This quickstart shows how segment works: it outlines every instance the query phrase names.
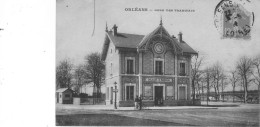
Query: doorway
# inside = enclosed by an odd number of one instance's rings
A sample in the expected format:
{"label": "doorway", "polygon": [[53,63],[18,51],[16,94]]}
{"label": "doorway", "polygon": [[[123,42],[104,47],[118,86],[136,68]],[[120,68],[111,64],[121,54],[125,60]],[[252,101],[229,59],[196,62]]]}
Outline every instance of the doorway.
{"label": "doorway", "polygon": [[163,86],[157,86],[153,87],[155,88],[155,98],[154,101],[156,102],[154,102],[156,106],[164,105],[163,104]]}

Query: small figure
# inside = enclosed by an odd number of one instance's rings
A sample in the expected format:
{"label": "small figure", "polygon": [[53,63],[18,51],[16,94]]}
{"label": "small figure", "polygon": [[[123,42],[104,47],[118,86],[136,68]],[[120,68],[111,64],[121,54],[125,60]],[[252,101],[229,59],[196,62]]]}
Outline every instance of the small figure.
{"label": "small figure", "polygon": [[138,109],[138,103],[139,101],[138,96],[136,96],[135,101],[135,109]]}
{"label": "small figure", "polygon": [[142,108],[142,99],[140,95],[139,100],[139,110],[143,109]]}

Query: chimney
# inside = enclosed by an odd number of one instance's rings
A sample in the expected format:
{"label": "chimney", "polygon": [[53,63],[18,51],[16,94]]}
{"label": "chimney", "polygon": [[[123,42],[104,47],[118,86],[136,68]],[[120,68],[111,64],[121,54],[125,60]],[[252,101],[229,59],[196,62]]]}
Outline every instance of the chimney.
{"label": "chimney", "polygon": [[114,24],[113,29],[113,35],[116,36],[117,34],[117,30],[118,26],[117,28],[116,24]]}
{"label": "chimney", "polygon": [[182,32],[179,32],[178,37],[180,43],[182,43]]}
{"label": "chimney", "polygon": [[108,32],[108,28],[107,23],[106,21],[106,27],[105,31]]}

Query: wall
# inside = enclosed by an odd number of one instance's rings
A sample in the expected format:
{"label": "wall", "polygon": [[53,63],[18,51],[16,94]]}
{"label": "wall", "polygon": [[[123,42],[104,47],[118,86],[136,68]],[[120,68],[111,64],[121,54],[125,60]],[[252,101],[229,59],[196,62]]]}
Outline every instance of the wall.
{"label": "wall", "polygon": [[174,75],[174,67],[175,69],[174,60],[174,55],[171,51],[167,51],[165,54],[165,74],[168,75]]}
{"label": "wall", "polygon": [[[106,104],[109,104],[110,100],[113,98],[114,100],[115,96],[113,93],[113,97],[111,96],[111,92],[113,92],[110,88],[115,86],[114,83],[117,82],[117,89],[121,89],[118,87],[120,86],[119,81],[119,65],[120,67],[119,58],[119,50],[115,48],[115,47],[113,43],[114,42],[110,42],[108,49],[107,56],[105,61],[106,71],[105,73],[106,77],[105,81],[106,87],[109,87],[109,93],[106,93],[106,96],[108,96],[106,100]],[[117,96],[119,99],[120,97],[120,95],[118,91]],[[112,72],[111,69],[111,62],[112,64]]]}
{"label": "wall", "polygon": [[151,51],[147,51],[143,53],[143,63],[142,61],[143,65],[143,74],[148,74],[152,75],[154,71],[153,68],[154,68],[153,65],[153,53]]}

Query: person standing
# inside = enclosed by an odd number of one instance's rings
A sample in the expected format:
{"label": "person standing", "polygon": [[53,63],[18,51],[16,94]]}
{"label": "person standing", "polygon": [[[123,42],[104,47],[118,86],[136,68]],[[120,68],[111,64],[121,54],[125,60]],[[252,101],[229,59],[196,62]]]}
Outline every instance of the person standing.
{"label": "person standing", "polygon": [[138,109],[138,103],[139,101],[138,96],[136,96],[135,101],[135,109]]}
{"label": "person standing", "polygon": [[140,95],[139,100],[139,110],[143,109],[142,108],[142,99]]}

